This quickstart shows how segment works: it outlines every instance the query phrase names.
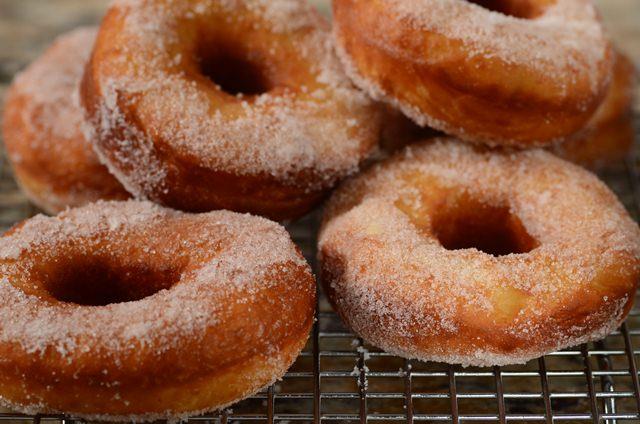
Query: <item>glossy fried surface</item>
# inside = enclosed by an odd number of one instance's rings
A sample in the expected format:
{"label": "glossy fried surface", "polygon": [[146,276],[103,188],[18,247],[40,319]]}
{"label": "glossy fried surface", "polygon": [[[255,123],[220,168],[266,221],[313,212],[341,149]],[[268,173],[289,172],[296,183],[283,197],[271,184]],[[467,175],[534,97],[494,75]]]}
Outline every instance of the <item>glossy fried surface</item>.
{"label": "glossy fried surface", "polygon": [[194,215],[171,211],[146,202],[101,202],[49,218],[38,216],[19,224],[0,239],[0,403],[12,410],[30,414],[62,412],[96,421],[149,421],[163,419],[175,420],[224,407],[252,394],[281,377],[303,348],[313,321],[315,302],[315,284],[308,265],[283,227],[266,219],[223,211]]}
{"label": "glossy fried surface", "polygon": [[344,184],[329,201],[318,244],[322,279],[331,302],[347,324],[364,339],[385,350],[409,358],[481,366],[523,363],[546,353],[603,337],[618,327],[630,309],[640,273],[640,230],[612,192],[592,174],[541,150],[505,153],[470,147],[457,140],[441,139],[409,147],[403,152]]}

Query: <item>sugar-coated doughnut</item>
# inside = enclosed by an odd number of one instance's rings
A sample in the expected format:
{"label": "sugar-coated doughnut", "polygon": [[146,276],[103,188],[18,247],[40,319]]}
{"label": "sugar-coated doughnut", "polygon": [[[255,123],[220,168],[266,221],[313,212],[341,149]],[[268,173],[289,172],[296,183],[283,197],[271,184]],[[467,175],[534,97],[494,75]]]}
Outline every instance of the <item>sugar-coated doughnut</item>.
{"label": "sugar-coated doughnut", "polygon": [[380,130],[378,106],[351,85],[335,55],[328,23],[313,7],[300,0],[184,0],[162,1],[117,0],[106,15],[83,84],[83,103],[96,134],[96,147],[102,159],[133,194],[176,208],[191,211],[204,211],[220,208],[255,213],[278,219],[295,218],[311,209],[339,179],[354,172],[377,144]]}
{"label": "sugar-coated doughnut", "polygon": [[607,95],[604,101],[588,124],[584,131],[574,139],[553,146],[552,151],[563,158],[593,169],[605,168],[615,164],[619,164],[633,150],[635,139],[635,133],[633,113],[634,95],[638,79],[637,69],[629,57],[620,52],[616,52],[613,79]]}
{"label": "sugar-coated doughnut", "polygon": [[4,143],[18,183],[32,202],[48,213],[56,213],[68,207],[79,206],[101,199],[125,199],[130,196],[118,182],[99,161],[82,132],[83,116],[78,100],[78,90],[84,67],[89,57],[97,30],[96,28],[81,28],[59,37],[44,54],[15,79],[7,94],[3,124]]}
{"label": "sugar-coated doughnut", "polygon": [[332,303],[346,323],[364,339],[392,353],[411,358],[481,366],[521,363],[555,350],[604,337],[617,328],[631,308],[640,271],[640,230],[612,192],[591,173],[541,150],[505,153],[480,150],[453,139],[438,139],[433,142],[415,145],[342,186],[330,200],[319,238],[319,254],[323,284]]}
{"label": "sugar-coated doughnut", "polygon": [[261,389],[283,375],[304,346],[313,320],[315,304],[315,284],[309,267],[283,227],[266,219],[224,211],[195,215],[165,209],[147,202],[130,201],[126,202],[101,202],[64,212],[55,217],[38,216],[19,224],[0,239],[0,404],[12,410],[29,414],[62,412],[90,420],[127,422],[166,419],[175,420],[226,406]]}
{"label": "sugar-coated doughnut", "polygon": [[354,82],[375,98],[396,106],[420,125],[429,126],[469,141],[524,147],[549,144],[579,131],[593,114],[605,95],[611,72],[612,58],[611,48],[595,8],[589,0],[333,0],[334,28],[339,54]]}

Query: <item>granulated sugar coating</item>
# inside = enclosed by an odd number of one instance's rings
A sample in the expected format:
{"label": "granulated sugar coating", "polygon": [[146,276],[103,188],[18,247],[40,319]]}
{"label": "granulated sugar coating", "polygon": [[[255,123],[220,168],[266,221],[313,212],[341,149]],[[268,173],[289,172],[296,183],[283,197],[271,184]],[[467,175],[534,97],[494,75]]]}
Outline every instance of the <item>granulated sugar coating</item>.
{"label": "granulated sugar coating", "polygon": [[[476,54],[498,57],[508,63],[517,63],[532,67],[541,72],[553,74],[560,84],[570,84],[570,79],[576,77],[566,70],[586,72],[595,93],[600,89],[600,83],[598,65],[606,55],[607,45],[605,31],[600,22],[597,10],[591,0],[571,0],[537,1],[541,4],[549,4],[535,19],[524,19],[489,10],[465,0],[384,0],[397,16],[417,31],[428,30],[456,40],[460,40],[476,48]],[[501,0],[505,3],[514,2],[510,0]]]}
{"label": "granulated sugar coating", "polygon": [[225,406],[259,390],[282,376],[303,347],[313,320],[316,287],[307,262],[303,259],[284,228],[266,219],[224,211],[198,215],[175,212],[146,202],[101,202],[49,218],[40,215],[17,226],[0,239],[0,400],[11,409],[31,414],[62,411],[81,417],[122,421],[176,418]]}
{"label": "granulated sugar coating", "polygon": [[[278,185],[300,187],[308,191],[327,189],[338,179],[354,172],[375,147],[380,131],[379,110],[366,96],[351,85],[335,55],[328,24],[311,6],[300,0],[210,0],[153,2],[138,0],[115,1],[105,20],[84,85],[84,103],[98,140],[97,148],[105,162],[134,194],[156,200],[166,192],[179,191],[176,181],[192,176],[184,168],[196,168],[206,176],[191,183],[207,185],[207,172],[266,178]],[[225,66],[244,86],[234,92],[225,86]],[[252,68],[257,75],[246,75]]]}
{"label": "granulated sugar coating", "polygon": [[[78,101],[78,86],[83,72],[84,66],[90,55],[97,31],[95,27],[87,27],[77,29],[57,39],[53,46],[42,60],[34,62],[27,71],[17,75],[14,82],[15,89],[33,98],[32,108],[38,107],[42,108],[35,124],[38,130],[43,127],[50,128],[53,135],[62,138],[75,138],[83,120]],[[46,143],[46,140],[35,139],[31,142],[36,145]],[[25,110],[24,114],[36,114],[30,110]],[[65,146],[55,146],[62,150]],[[62,115],[67,119],[59,119]]]}
{"label": "granulated sugar coating", "polygon": [[528,147],[545,145],[564,138],[579,130],[591,116],[603,97],[609,82],[612,61],[611,48],[596,9],[590,0],[547,0],[524,2],[505,0],[490,2],[513,9],[523,8],[532,15],[518,17],[485,8],[473,2],[464,0],[337,0],[333,3],[335,20],[334,30],[340,56],[348,74],[357,85],[376,99],[394,105],[421,126],[429,126],[465,140],[487,144]]}
{"label": "granulated sugar coating", "polygon": [[399,155],[343,185],[328,204],[319,242],[322,277],[329,297],[345,321],[362,337],[385,350],[405,357],[481,366],[521,363],[552,351],[603,337],[619,325],[630,309],[640,270],[640,230],[611,191],[592,174],[540,150],[513,153],[479,150],[452,139],[440,139],[410,147]]}
{"label": "granulated sugar coating", "polygon": [[56,213],[68,207],[83,205],[99,199],[124,199],[129,196],[124,189],[99,161],[82,132],[83,114],[79,104],[78,87],[98,29],[86,26],[60,36],[45,53],[15,78],[8,93],[3,120],[3,136],[8,155],[22,189],[35,204],[50,213]]}

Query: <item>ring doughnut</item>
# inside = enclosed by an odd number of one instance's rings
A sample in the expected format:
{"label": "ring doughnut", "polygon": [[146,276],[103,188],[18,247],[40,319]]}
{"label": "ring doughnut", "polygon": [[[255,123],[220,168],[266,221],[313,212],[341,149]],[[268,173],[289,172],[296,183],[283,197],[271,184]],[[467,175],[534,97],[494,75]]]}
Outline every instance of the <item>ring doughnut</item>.
{"label": "ring doughnut", "polygon": [[640,271],[640,231],[613,193],[592,174],[543,150],[503,153],[477,149],[455,140],[441,139],[413,146],[341,187],[329,202],[319,239],[321,274],[327,295],[342,318],[358,335],[386,351],[408,358],[480,366],[522,363],[555,350],[604,337],[619,326],[631,307]]}
{"label": "ring doughnut", "polygon": [[104,20],[83,83],[83,103],[96,134],[96,148],[102,159],[133,194],[177,209],[200,212],[221,208],[264,215],[276,219],[296,218],[310,210],[339,179],[353,173],[377,145],[380,129],[378,106],[351,85],[335,55],[328,23],[313,7],[301,1],[279,0],[243,0],[233,1],[183,0],[151,2],[121,0],[115,2]]}
{"label": "ring doughnut", "polygon": [[4,143],[18,183],[32,202],[48,213],[56,213],[68,207],[79,206],[101,199],[123,200],[130,196],[100,162],[82,133],[83,116],[78,101],[78,87],[97,32],[97,28],[81,28],[59,37],[44,54],[15,79],[7,95],[3,124]]}
{"label": "ring doughnut", "polygon": [[634,90],[637,84],[637,70],[630,58],[620,52],[615,53],[614,75],[609,91],[604,101],[588,124],[584,132],[576,138],[554,146],[552,151],[561,157],[565,159],[592,169],[601,169],[621,162],[632,151],[635,140],[635,131],[633,119]]}
{"label": "ring doughnut", "polygon": [[612,62],[611,48],[595,8],[589,0],[334,0],[333,5],[335,34],[339,54],[352,80],[374,98],[394,105],[422,126],[429,126],[472,142],[523,147],[548,144],[563,139],[583,128],[604,97],[610,77]]}
{"label": "ring doughnut", "polygon": [[128,422],[167,419],[175,420],[226,406],[261,389],[283,375],[305,345],[315,310],[315,283],[308,266],[283,227],[266,219],[224,211],[193,215],[162,208],[147,202],[99,202],[81,208],[71,209],[55,217],[38,216],[17,225],[0,239],[0,405],[27,414],[64,412],[87,420]]}

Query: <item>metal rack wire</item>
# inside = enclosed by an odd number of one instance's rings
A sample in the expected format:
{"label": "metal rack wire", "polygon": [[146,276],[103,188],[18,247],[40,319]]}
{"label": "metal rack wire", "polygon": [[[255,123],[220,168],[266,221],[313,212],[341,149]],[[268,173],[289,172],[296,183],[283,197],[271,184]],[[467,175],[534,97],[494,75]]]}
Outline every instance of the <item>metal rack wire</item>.
{"label": "metal rack wire", "polygon": [[[558,422],[615,424],[621,422],[640,422],[640,386],[638,368],[640,361],[640,309],[634,308],[625,324],[604,340],[551,354],[522,366],[483,368],[464,368],[433,363],[425,363],[398,358],[369,346],[346,329],[321,295],[318,306],[318,318],[306,348],[286,376],[278,383],[225,411],[191,420],[225,424],[231,422],[265,422],[269,423],[306,422],[310,423],[333,422],[408,422],[488,422],[553,423]],[[6,228],[15,222],[36,212],[19,193],[4,160],[0,172],[0,229]],[[617,193],[637,219],[640,215],[640,180],[637,161],[629,160],[615,169],[602,176]],[[294,239],[314,266],[318,215],[314,214],[289,227]],[[70,423],[78,420],[64,416],[26,416],[10,413],[0,413],[0,422],[51,422]]]}

